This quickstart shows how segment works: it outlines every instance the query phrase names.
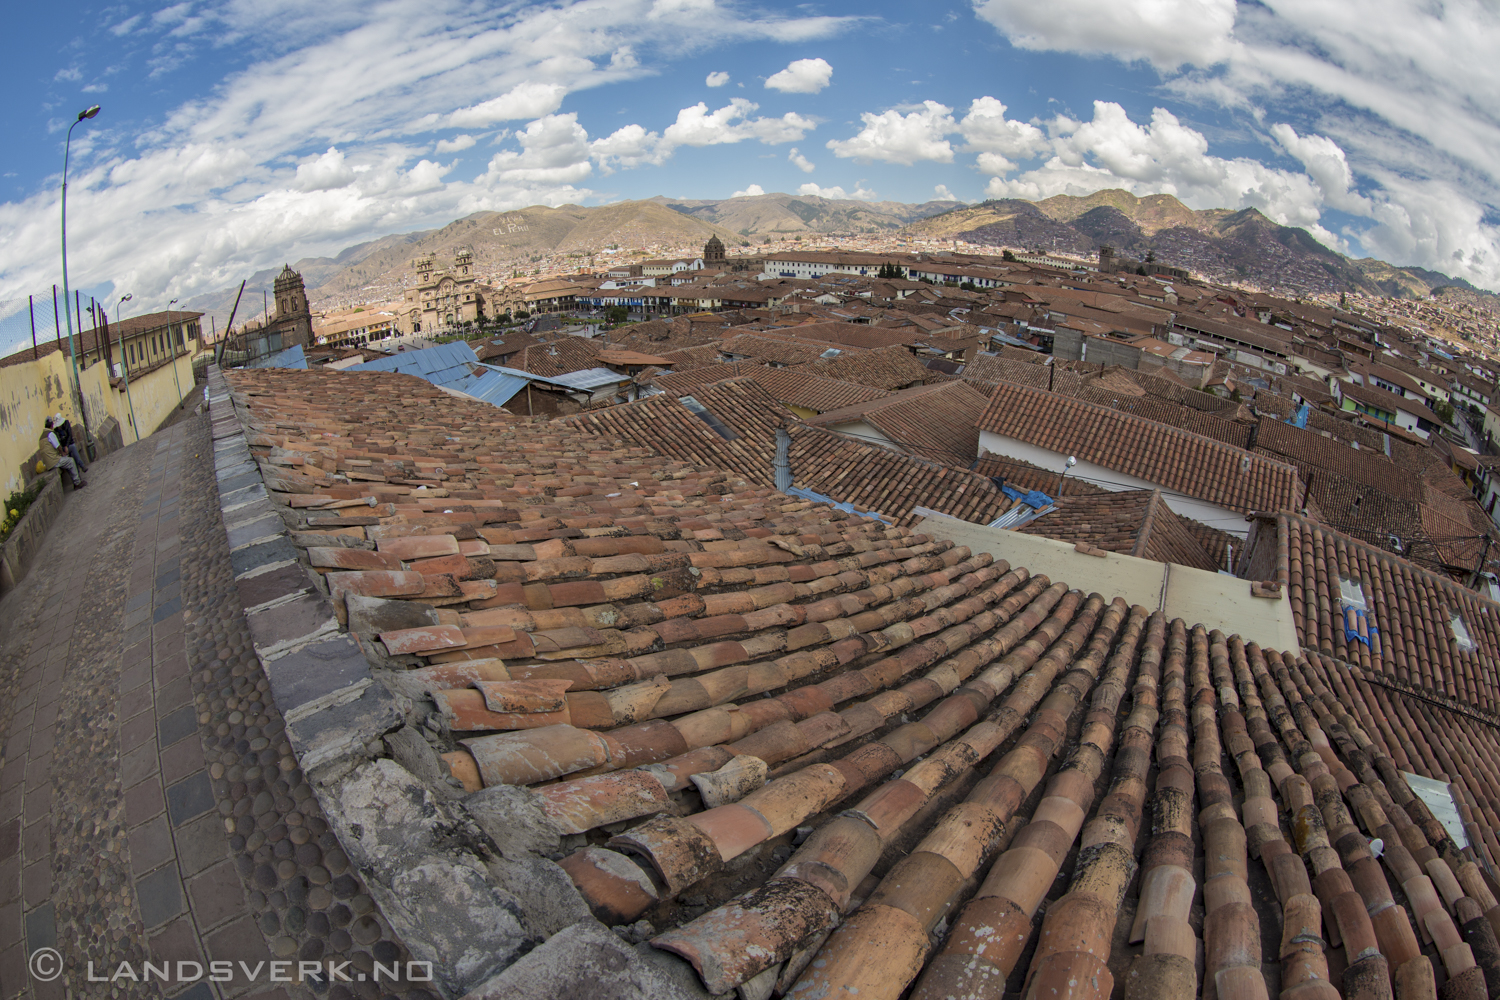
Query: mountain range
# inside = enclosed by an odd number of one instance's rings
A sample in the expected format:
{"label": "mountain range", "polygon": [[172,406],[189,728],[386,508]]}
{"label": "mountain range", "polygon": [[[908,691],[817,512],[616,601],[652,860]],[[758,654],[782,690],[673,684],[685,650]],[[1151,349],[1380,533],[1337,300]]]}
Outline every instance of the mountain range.
{"label": "mountain range", "polygon": [[[1124,260],[1152,258],[1160,263],[1187,268],[1223,281],[1246,281],[1287,293],[1356,291],[1376,295],[1425,297],[1437,291],[1490,296],[1464,281],[1417,267],[1399,267],[1371,258],[1351,259],[1321,244],[1305,230],[1278,225],[1256,210],[1192,210],[1170,195],[1137,196],[1114,188],[1082,197],[1058,196],[1037,202],[1009,199],[970,205],[945,201],[905,204],[777,193],[712,200],[674,200],[663,196],[592,207],[565,205],[473,214],[436,229],[389,235],[347,248],[334,257],[303,258],[290,264],[301,273],[315,307],[399,299],[413,257],[433,253],[441,262],[462,247],[472,248],[480,276],[502,279],[532,274],[545,257],[575,267],[601,262],[617,251],[701,244],[714,235],[732,249],[774,239],[827,235],[905,235],[921,239],[960,239],[975,243],[1092,256],[1106,243]],[[237,321],[256,317],[279,267],[250,275]],[[238,291],[233,287],[196,297],[185,305],[212,315],[222,328]]]}
{"label": "mountain range", "polygon": [[1351,292],[1400,297],[1426,297],[1437,289],[1451,288],[1487,295],[1464,280],[1413,266],[1398,267],[1373,258],[1353,259],[1328,248],[1303,229],[1278,225],[1254,208],[1192,210],[1170,195],[1137,196],[1119,189],[1106,189],[1087,196],[1056,196],[1036,203],[1014,199],[988,201],[919,220],[906,228],[912,235],[1048,251],[1092,257],[1100,245],[1111,245],[1119,256],[1143,261],[1149,253],[1157,262],[1194,271],[1224,282],[1243,281],[1289,292]]}

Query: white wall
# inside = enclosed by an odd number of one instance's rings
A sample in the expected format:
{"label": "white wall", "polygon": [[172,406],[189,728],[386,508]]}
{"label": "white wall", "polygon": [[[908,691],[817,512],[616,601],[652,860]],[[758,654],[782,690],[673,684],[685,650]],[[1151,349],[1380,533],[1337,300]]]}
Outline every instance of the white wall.
{"label": "white wall", "polygon": [[829,425],[823,425],[829,430],[854,437],[864,443],[876,445],[899,451],[903,450],[897,443],[891,440],[870,424],[861,420]]}
{"label": "white wall", "polygon": [[[1163,499],[1169,508],[1180,515],[1243,538],[1248,535],[1249,524],[1245,519],[1245,513],[1218,506],[1205,501],[1168,493],[1164,491]],[[980,429],[979,451],[1025,461],[1049,470],[1061,471],[1068,456],[1024,442]],[[1163,489],[1160,485],[1080,459],[1068,475],[1112,491]]]}

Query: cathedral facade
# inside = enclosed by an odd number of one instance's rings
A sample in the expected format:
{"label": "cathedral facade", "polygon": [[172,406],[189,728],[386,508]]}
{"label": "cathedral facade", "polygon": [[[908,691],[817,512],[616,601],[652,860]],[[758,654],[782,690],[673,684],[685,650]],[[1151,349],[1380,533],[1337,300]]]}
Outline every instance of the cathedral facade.
{"label": "cathedral facade", "polygon": [[450,267],[438,269],[434,255],[429,254],[415,259],[410,263],[417,277],[417,285],[405,292],[400,324],[405,333],[435,332],[482,320],[485,315],[483,289],[475,279],[473,254],[469,249],[463,249],[457,253]]}

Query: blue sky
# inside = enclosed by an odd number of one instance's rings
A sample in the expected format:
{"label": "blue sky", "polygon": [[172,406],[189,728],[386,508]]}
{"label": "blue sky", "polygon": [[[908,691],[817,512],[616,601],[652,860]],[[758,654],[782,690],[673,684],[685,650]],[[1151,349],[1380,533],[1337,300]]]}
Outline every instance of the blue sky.
{"label": "blue sky", "polygon": [[1479,0],[1082,0],[760,5],[714,0],[592,0],[507,5],[459,0],[189,0],[172,4],[125,2],[109,5],[23,5],[10,12],[0,62],[6,144],[0,156],[0,341],[13,342],[16,304],[58,282],[57,189],[66,124],[92,102],[104,112],[75,128],[69,189],[72,282],[102,297],[131,291],[144,309],[227,285],[259,268],[392,232],[438,225],[477,210],[648,197],[716,198],[758,189],[905,201],[1045,196],[1114,187],[1175,194],[1194,208],[1253,206],[1346,252],[1426,266],[1500,288],[1496,42],[1498,13]]}

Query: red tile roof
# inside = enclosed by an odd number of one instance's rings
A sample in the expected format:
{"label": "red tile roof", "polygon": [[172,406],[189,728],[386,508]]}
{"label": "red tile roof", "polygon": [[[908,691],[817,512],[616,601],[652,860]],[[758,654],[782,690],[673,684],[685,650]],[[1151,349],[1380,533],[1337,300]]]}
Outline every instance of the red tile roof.
{"label": "red tile roof", "polygon": [[977,458],[979,436],[975,422],[988,403],[986,398],[962,381],[915,387],[895,392],[876,399],[824,412],[807,420],[812,425],[833,429],[839,425],[866,423],[903,449],[933,461],[965,467]]}
{"label": "red tile roof", "polygon": [[[561,868],[599,919],[619,927],[649,916],[658,963],[689,962],[713,994],[785,973],[782,994],[966,996],[1028,974],[1035,991],[1102,1000],[1128,975],[1163,997],[1193,994],[1198,955],[1222,1000],[1264,997],[1276,941],[1291,941],[1284,967],[1356,1000],[1382,995],[1390,980],[1432,983],[1436,961],[1453,997],[1483,997],[1488,923],[1500,817],[1500,607],[1437,575],[1294,514],[1263,516],[1246,560],[1281,582],[1308,653],[1273,650],[1083,592],[950,543],[760,488],[734,472],[672,457],[673,450],[756,464],[764,453],[746,444],[774,405],[750,379],[704,388],[703,408],[738,436],[728,439],[675,396],[617,408],[619,430],[646,435],[650,448],[584,420],[524,420],[402,375],[245,370],[228,375],[251,451],[307,562],[394,689],[465,789],[508,783],[503,820],[555,823]],[[889,513],[914,499],[982,522],[996,493],[983,475],[927,464],[791,421],[791,461],[799,483]],[[1449,782],[1469,846],[1461,848],[1398,772]],[[1361,579],[1371,611],[1361,623],[1338,608],[1339,576]],[[389,594],[404,623],[373,630],[359,593]],[[1353,961],[1322,938],[1316,900],[1327,897],[1324,916]],[[1167,523],[1156,495],[1143,509],[1154,537]],[[1469,651],[1449,632],[1454,613],[1475,644]],[[1129,944],[1132,909],[1148,946]],[[1405,962],[1389,971],[1381,943]]]}
{"label": "red tile roof", "polygon": [[1085,461],[1221,507],[1248,512],[1300,507],[1302,489],[1294,467],[1196,434],[1083,401],[1020,386],[1000,385],[977,423],[980,429]]}

